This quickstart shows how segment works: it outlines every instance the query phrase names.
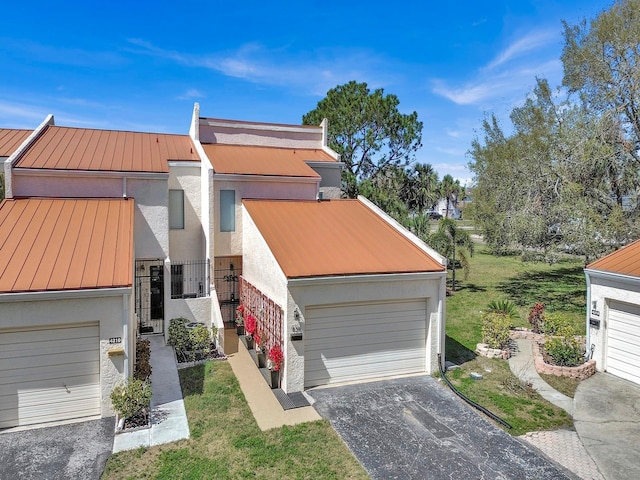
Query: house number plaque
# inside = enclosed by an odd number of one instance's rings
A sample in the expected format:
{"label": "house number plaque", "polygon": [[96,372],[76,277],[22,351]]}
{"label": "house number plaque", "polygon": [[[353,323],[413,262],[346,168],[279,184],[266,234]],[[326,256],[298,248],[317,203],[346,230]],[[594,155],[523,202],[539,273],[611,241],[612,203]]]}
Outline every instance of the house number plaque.
{"label": "house number plaque", "polygon": [[109,339],[109,344],[118,344],[122,342],[122,341],[121,337],[112,337],[110,338]]}

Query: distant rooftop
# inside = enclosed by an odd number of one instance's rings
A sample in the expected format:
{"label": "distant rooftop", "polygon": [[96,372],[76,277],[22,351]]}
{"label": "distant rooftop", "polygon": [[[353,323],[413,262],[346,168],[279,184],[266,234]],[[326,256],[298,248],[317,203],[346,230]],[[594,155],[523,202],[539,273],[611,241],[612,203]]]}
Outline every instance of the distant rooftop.
{"label": "distant rooftop", "polygon": [[397,230],[361,201],[353,199],[349,200],[314,201],[264,200],[243,200],[243,204],[266,242],[287,278],[351,275],[434,272],[445,272],[445,267]]}
{"label": "distant rooftop", "polygon": [[192,142],[188,135],[163,134],[77,128],[54,126],[47,126],[44,131],[17,162],[14,167],[21,168],[68,170],[144,172],[155,173],[165,173],[169,172],[168,161],[199,161],[200,159]]}

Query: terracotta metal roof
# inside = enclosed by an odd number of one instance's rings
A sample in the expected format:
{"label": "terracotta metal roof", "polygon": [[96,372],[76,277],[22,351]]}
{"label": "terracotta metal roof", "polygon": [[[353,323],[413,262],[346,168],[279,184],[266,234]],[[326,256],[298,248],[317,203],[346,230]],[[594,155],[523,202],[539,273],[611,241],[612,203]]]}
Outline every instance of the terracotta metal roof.
{"label": "terracotta metal roof", "polygon": [[443,265],[422,250],[359,200],[303,201],[244,200],[243,204],[258,228],[287,278],[347,275],[424,272],[439,272],[445,270]]}
{"label": "terracotta metal roof", "polygon": [[633,276],[640,277],[640,239],[588,265],[587,269],[597,270]]}
{"label": "terracotta metal roof", "polygon": [[10,157],[32,132],[32,130],[16,129],[8,129],[0,128],[0,157]]}
{"label": "terracotta metal roof", "polygon": [[132,286],[134,201],[130,199],[9,199],[0,203],[0,293],[16,292],[127,287]]}
{"label": "terracotta metal roof", "polygon": [[216,173],[222,173],[242,175],[259,175],[297,177],[310,177],[317,178],[321,177],[305,162],[335,162],[334,158],[324,151],[319,149],[303,148],[262,147],[239,145],[224,145],[215,143],[203,145],[205,151]]}
{"label": "terracotta metal roof", "polygon": [[72,170],[140,172],[161,173],[168,172],[168,160],[200,161],[199,157],[188,135],[163,134],[48,126],[45,130],[18,161],[15,166],[19,168],[30,168]]}

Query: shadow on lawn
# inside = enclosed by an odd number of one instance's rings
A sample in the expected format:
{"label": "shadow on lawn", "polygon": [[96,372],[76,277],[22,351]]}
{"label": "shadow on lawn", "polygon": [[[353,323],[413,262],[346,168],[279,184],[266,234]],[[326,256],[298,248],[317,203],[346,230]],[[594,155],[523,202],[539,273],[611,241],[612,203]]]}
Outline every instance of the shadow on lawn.
{"label": "shadow on lawn", "polygon": [[585,305],[586,285],[582,266],[562,268],[546,272],[526,272],[513,277],[497,286],[498,290],[508,295],[513,302],[522,306],[530,306],[537,302],[544,302],[549,310],[583,310]]}
{"label": "shadow on lawn", "polygon": [[200,364],[192,367],[179,370],[179,375],[180,383],[184,398],[185,397],[191,395],[197,395],[202,394],[204,389],[205,369],[205,364]]}
{"label": "shadow on lawn", "polygon": [[445,335],[445,360],[450,361],[458,365],[460,365],[468,361],[474,360],[477,355],[466,347],[448,335]]}

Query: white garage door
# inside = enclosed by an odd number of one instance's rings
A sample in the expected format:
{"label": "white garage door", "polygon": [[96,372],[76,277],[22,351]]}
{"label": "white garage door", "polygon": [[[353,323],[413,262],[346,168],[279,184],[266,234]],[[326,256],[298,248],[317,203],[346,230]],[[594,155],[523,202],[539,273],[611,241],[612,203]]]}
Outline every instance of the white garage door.
{"label": "white garage door", "polygon": [[22,330],[0,330],[0,428],[27,425],[100,415],[99,346],[99,325],[84,325],[71,327]]}
{"label": "white garage door", "polygon": [[609,373],[634,382],[640,384],[640,307],[633,305],[616,302],[610,302],[607,331],[607,358],[606,369]]}
{"label": "white garage door", "polygon": [[307,307],[305,311],[305,387],[403,374],[426,372],[426,299],[418,300],[341,305],[317,307]]}

